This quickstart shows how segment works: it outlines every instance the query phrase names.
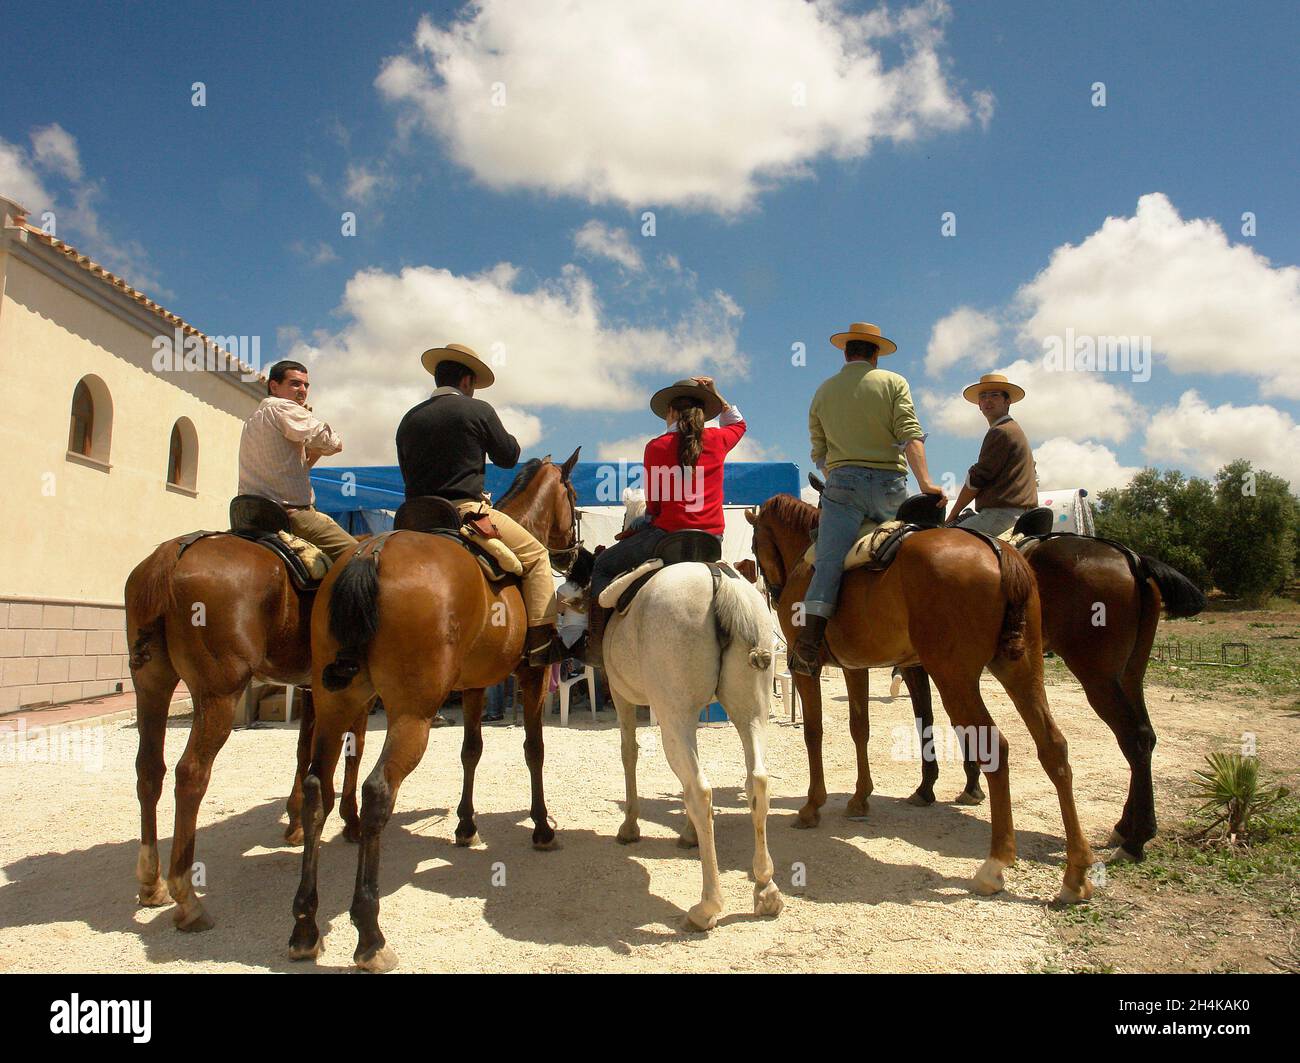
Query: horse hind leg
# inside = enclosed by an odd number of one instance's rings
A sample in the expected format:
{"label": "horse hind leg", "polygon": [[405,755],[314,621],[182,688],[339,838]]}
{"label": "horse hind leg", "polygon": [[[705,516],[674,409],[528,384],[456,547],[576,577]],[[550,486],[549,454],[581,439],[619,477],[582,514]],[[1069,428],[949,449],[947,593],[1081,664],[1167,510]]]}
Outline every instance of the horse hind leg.
{"label": "horse hind leg", "polygon": [[631,844],[639,841],[641,837],[639,826],[639,801],[636,775],[638,756],[636,706],[624,698],[611,687],[611,693],[617,713],[620,727],[621,753],[624,772],[626,798],[624,820],[617,833],[617,840],[622,844]]}
{"label": "horse hind leg", "polygon": [[1093,860],[1092,852],[1081,828],[1074,800],[1067,742],[1052,718],[1041,678],[1041,659],[1035,654],[1027,654],[1015,662],[996,657],[989,665],[990,670],[1006,689],[1032,736],[1041,765],[1057,791],[1067,843],[1067,866],[1057,900],[1071,903],[1086,900],[1091,896],[1093,888],[1088,876]]}
{"label": "horse hind leg", "polygon": [[709,930],[713,928],[722,909],[722,903],[712,818],[712,793],[710,784],[700,765],[696,745],[696,725],[699,709],[688,705],[683,707],[656,705],[652,707],[660,723],[665,756],[682,785],[688,814],[698,836],[703,880],[702,899],[688,911],[688,919],[691,926],[699,930]]}
{"label": "horse hind leg", "polygon": [[856,753],[857,776],[854,793],[847,804],[846,815],[851,820],[866,820],[869,808],[869,798],[874,789],[870,771],[868,752],[870,731],[867,669],[845,669],[843,673],[850,707],[850,730]]}
{"label": "horse hind leg", "polygon": [[343,742],[344,778],[340,804],[340,814],[345,823],[341,834],[346,842],[355,844],[360,842],[360,820],[357,799],[359,768],[364,749],[370,702],[366,702],[358,711],[356,719],[349,727]]}
{"label": "horse hind leg", "polygon": [[147,662],[143,660],[132,670],[137,700],[137,724],[139,743],[136,761],[137,793],[140,806],[141,840],[136,869],[139,902],[142,906],[155,907],[169,903],[171,897],[161,875],[157,831],[157,808],[165,775],[164,748],[169,706],[179,679],[164,651],[156,647]]}
{"label": "horse hind leg", "polygon": [[361,838],[356,885],[350,911],[351,920],[358,931],[358,941],[353,962],[362,970],[380,974],[391,970],[397,965],[397,955],[387,944],[378,922],[380,843],[382,832],[389,820],[401,782],[419,763],[427,745],[430,715],[395,712],[390,705],[390,721],[385,743],[378,761],[362,787]]}
{"label": "horse hind leg", "polygon": [[754,891],[753,900],[755,915],[775,917],[784,909],[784,900],[774,878],[774,866],[768,846],[766,825],[769,809],[769,778],[765,762],[766,704],[751,707],[749,712],[734,709],[734,702],[723,702],[735,724],[743,746],[747,771],[746,791],[753,824],[755,842],[753,863]]}
{"label": "horse hind leg", "polygon": [[462,700],[463,712],[463,736],[461,758],[463,773],[462,797],[457,809],[458,823],[455,832],[455,845],[462,847],[472,847],[482,844],[476,827],[473,794],[476,769],[482,756],[483,744],[481,725],[485,696],[484,689],[464,691]]}
{"label": "horse hind leg", "polygon": [[229,736],[233,721],[234,706],[241,688],[235,692],[220,694],[195,693],[194,718],[187,746],[175,770],[175,826],[167,885],[177,906],[172,918],[178,930],[194,932],[210,929],[214,923],[194,890],[197,867],[194,860],[198,810],[209,783],[213,762]]}

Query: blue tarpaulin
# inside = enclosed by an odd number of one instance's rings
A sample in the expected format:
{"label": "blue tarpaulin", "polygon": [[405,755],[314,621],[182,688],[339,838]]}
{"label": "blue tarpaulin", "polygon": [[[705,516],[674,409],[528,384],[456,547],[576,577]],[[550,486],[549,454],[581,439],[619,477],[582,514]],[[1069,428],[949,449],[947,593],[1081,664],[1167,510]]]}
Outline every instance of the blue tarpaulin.
{"label": "blue tarpaulin", "polygon": [[[402,480],[398,466],[340,467],[314,468],[311,477],[316,497],[316,507],[348,527],[350,521],[357,531],[380,530],[373,523],[382,519],[381,510],[395,510],[405,498]],[[799,467],[793,463],[763,462],[726,462],[724,505],[756,505],[779,493],[800,494]],[[641,463],[579,462],[573,470],[572,478],[580,507],[621,506],[624,488],[645,488]],[[486,468],[485,488],[495,500],[503,496],[520,469],[505,470],[489,464]]]}

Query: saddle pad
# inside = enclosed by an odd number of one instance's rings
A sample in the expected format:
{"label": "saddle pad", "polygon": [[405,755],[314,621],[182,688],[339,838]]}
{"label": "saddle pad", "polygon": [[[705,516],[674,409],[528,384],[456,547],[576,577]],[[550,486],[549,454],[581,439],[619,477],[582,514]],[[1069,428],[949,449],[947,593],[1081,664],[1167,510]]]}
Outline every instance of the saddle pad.
{"label": "saddle pad", "polygon": [[312,580],[319,581],[323,579],[331,565],[328,555],[315,544],[286,532],[281,531],[276,534],[298,557]]}
{"label": "saddle pad", "polygon": [[602,591],[598,599],[599,604],[606,608],[614,608],[625,590],[638,580],[651,574],[663,566],[664,562],[659,558],[655,558],[620,576]]}
{"label": "saddle pad", "polygon": [[499,539],[487,539],[469,531],[467,527],[461,527],[461,536],[490,555],[502,572],[498,575],[490,569],[484,559],[479,559],[489,577],[502,578],[509,576],[521,577],[523,573],[523,566],[518,557]]}
{"label": "saddle pad", "polygon": [[[869,529],[856,541],[846,556],[844,567],[845,571],[865,566],[875,560],[877,552],[895,531],[903,526],[903,521],[893,520],[872,527],[870,522],[866,525]],[[815,563],[816,544],[809,547],[804,556],[804,561],[811,565]]]}

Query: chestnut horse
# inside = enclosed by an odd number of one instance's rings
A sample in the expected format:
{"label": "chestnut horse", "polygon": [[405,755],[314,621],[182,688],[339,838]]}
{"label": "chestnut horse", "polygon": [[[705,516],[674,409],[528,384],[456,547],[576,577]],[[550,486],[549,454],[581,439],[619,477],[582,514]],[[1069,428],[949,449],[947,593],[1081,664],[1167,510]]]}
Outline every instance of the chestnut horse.
{"label": "chestnut horse", "polygon": [[[1145,846],[1157,833],[1151,762],[1156,736],[1145,705],[1143,682],[1162,607],[1170,618],[1192,617],[1205,609],[1206,597],[1187,577],[1159,559],[1131,554],[1108,540],[1072,534],[1057,534],[1028,543],[1024,554],[1034,572],[1040,592],[1044,649],[1055,652],[1080,682],[1093,710],[1111,729],[1130,768],[1129,788],[1123,811],[1107,844],[1118,846],[1111,859],[1142,861]],[[920,667],[903,671],[921,733],[933,734],[933,711],[927,674]],[[939,764],[933,759],[922,759],[922,784],[909,800],[914,804],[933,804]],[[967,784],[957,801],[976,804],[981,798],[978,764],[969,759],[964,762]],[[866,763],[866,749],[859,749],[859,762]]]}
{"label": "chestnut horse", "polygon": [[[858,784],[848,806],[851,818],[865,818],[872,786],[865,750],[869,729],[867,713],[867,668],[894,665],[922,665],[934,679],[949,715],[964,734],[968,752],[977,743],[992,799],[991,853],[974,878],[975,889],[989,895],[1003,888],[1003,869],[1014,863],[1016,851],[1010,803],[1007,742],[993,723],[979,691],[980,675],[986,666],[1005,688],[1033,737],[1040,763],[1057,790],[1066,838],[1067,863],[1059,900],[1084,901],[1093,892],[1087,873],[1093,858],[1075,809],[1066,742],[1052,719],[1043,687],[1039,596],[1028,563],[1013,549],[1001,549],[999,557],[979,538],[957,529],[932,529],[904,539],[891,565],[881,572],[858,569],[845,572],[836,611],[827,628],[825,645],[844,670],[850,697],[850,725],[858,750]],[[760,569],[774,594],[779,619],[788,645],[797,637],[799,611],[813,569],[801,560],[820,511],[790,495],[779,495],[746,513],[754,528],[753,549]],[[810,766],[810,795],[798,815],[798,826],[816,826],[826,795],[822,766],[819,677],[798,676]]]}
{"label": "chestnut horse", "polygon": [[[481,723],[485,689],[517,673],[524,707],[525,757],[531,775],[533,846],[541,850],[556,847],[543,795],[542,703],[548,669],[521,663],[527,615],[517,579],[490,583],[469,550],[443,536],[401,530],[365,543],[328,573],[320,588],[312,619],[313,686],[316,693],[316,720],[310,765],[304,780],[304,846],[301,882],[294,900],[290,956],[297,960],[317,957],[324,942],[316,924],[317,880],[322,825],[333,803],[333,775],[347,731],[377,693],[388,717],[383,752],[362,787],[361,840],[351,917],[360,934],[353,961],[364,970],[388,971],[397,964],[378,923],[380,840],[403,779],[418,765],[426,748],[430,722],[451,690],[463,691],[464,734],[461,758],[464,775],[455,844],[468,847],[478,841],[473,800],[474,774],[482,752]],[[578,456],[578,450],[560,467],[546,459],[530,461],[507,494],[529,520],[529,528],[549,549],[577,557],[576,498],[569,476]]]}
{"label": "chestnut horse", "polygon": [[[203,931],[214,925],[191,884],[198,810],[209,783],[214,760],[232,730],[235,706],[254,676],[284,684],[305,685],[310,679],[310,617],[315,593],[296,590],[282,561],[264,547],[234,535],[220,534],[199,539],[181,554],[177,538],[159,545],[127,578],[125,597],[130,664],[137,700],[137,792],[141,810],[141,842],[136,871],[140,905],[159,906],[175,900],[173,919],[178,930]],[[175,823],[167,882],[160,877],[156,813],[166,769],[163,754],[171,698],[180,680],[184,680],[194,705],[189,740],[175,770]],[[356,777],[364,734],[364,720],[355,734],[356,757],[347,759],[342,813],[350,833],[357,832]],[[292,843],[299,837],[300,780],[295,779],[285,837]],[[304,696],[299,745],[301,758],[312,728],[311,698]]]}

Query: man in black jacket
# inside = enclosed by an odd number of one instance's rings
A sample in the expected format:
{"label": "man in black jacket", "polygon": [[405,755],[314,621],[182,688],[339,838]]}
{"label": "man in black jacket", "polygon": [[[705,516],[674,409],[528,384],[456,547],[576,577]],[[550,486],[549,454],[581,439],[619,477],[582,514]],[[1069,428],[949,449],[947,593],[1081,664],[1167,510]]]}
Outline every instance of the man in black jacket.
{"label": "man in black jacket", "polygon": [[544,545],[511,518],[486,504],[484,497],[485,457],[501,468],[514,468],[520,455],[519,443],[504,427],[492,405],[473,396],[476,389],[486,388],[495,380],[492,370],[469,348],[457,343],[425,351],[421,362],[438,386],[429,398],[406,413],[397,430],[396,445],[407,498],[434,494],[451,500],[462,514],[489,516],[505,544],[519,559],[524,569],[522,590],[529,623],[525,648],[529,665],[544,665],[554,659],[556,603],[548,553]]}

